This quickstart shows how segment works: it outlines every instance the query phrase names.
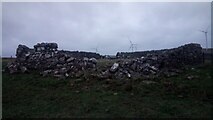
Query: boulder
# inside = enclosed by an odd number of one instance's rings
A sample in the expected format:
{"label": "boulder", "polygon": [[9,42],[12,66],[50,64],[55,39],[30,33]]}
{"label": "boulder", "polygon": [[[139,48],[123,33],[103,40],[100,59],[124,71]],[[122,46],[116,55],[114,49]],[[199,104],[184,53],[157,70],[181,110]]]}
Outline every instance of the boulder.
{"label": "boulder", "polygon": [[95,58],[91,58],[88,60],[95,64],[97,64],[97,59]]}
{"label": "boulder", "polygon": [[114,73],[118,70],[119,64],[118,63],[114,63],[112,67],[111,67],[109,71],[112,73]]}

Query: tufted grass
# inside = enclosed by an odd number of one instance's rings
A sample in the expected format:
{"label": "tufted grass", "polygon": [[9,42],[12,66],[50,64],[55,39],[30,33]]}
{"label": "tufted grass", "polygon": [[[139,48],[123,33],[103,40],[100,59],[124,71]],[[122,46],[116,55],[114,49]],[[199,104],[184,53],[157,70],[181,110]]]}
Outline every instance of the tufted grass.
{"label": "tufted grass", "polygon": [[[95,78],[87,78],[89,79],[81,78],[60,80],[50,77],[41,77],[36,71],[26,74],[13,74],[13,75],[3,72],[2,77],[3,84],[2,85],[2,100],[3,118],[110,118],[114,117],[147,118],[212,118],[212,104],[213,100],[212,81],[212,76],[211,71],[213,67],[209,62],[208,64],[199,65],[185,71],[178,76],[166,78],[157,78],[151,81],[155,82],[148,84],[142,81],[146,79],[140,78],[142,79],[133,80],[131,84],[129,80],[124,81],[116,80],[103,80]],[[131,90],[124,90],[127,85],[131,85],[134,88]],[[7,64],[8,60],[2,60],[3,64],[3,68]],[[194,76],[192,80],[187,79],[188,76]],[[100,65],[108,64],[103,61]]]}

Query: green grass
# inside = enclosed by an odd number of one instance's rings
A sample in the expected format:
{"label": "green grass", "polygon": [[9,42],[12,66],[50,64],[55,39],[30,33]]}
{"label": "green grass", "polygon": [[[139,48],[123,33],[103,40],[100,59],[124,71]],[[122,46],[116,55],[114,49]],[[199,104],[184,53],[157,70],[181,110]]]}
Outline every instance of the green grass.
{"label": "green grass", "polygon": [[[133,80],[133,89],[130,91],[126,91],[124,87],[130,84],[130,80],[125,80],[125,82],[118,80],[109,80],[111,82],[106,82],[107,80],[102,80],[91,77],[85,80],[84,78],[59,80],[51,77],[41,77],[36,71],[28,74],[13,74],[3,73],[2,76],[3,82],[2,89],[3,93],[2,98],[3,118],[18,118],[22,117],[33,118],[54,118],[87,117],[92,118],[99,117],[124,117],[173,118],[181,117],[182,118],[211,118],[213,97],[212,86],[213,88],[211,71],[213,67],[210,63],[205,65],[195,66],[193,71],[190,69],[175,77],[165,78],[159,78],[153,79],[157,83],[151,84],[144,84],[142,79]],[[190,75],[196,76],[193,80],[189,80],[186,78]],[[105,60],[99,65],[108,64]],[[9,61],[3,61],[3,67]]]}

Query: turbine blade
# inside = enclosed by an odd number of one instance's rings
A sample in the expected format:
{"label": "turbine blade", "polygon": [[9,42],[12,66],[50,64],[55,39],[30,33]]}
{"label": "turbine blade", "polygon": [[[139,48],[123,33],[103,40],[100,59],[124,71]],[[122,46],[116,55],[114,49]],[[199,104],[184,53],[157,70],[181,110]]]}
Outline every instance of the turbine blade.
{"label": "turbine blade", "polygon": [[205,31],[201,30],[198,31],[205,33]]}
{"label": "turbine blade", "polygon": [[209,25],[206,29],[206,33],[208,31]]}
{"label": "turbine blade", "polygon": [[129,37],[128,35],[128,39],[130,42],[131,45],[132,43],[132,42]]}

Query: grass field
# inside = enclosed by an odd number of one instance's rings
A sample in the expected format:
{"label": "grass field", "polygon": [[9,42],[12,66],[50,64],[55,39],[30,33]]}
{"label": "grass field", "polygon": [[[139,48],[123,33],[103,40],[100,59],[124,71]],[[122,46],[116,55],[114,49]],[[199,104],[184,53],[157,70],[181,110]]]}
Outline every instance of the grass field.
{"label": "grass field", "polygon": [[[212,76],[211,71],[213,67],[212,64],[207,63],[199,66],[194,66],[194,69],[189,69],[177,76],[166,78],[159,78],[152,80],[152,83],[147,83],[147,80],[142,78],[140,79],[133,80],[133,90],[126,90],[129,83],[123,83],[119,80],[102,80],[94,78],[82,79],[84,78],[59,80],[51,77],[42,77],[35,71],[28,74],[17,74],[11,75],[4,72],[2,76],[3,83],[2,88],[3,93],[2,100],[3,118],[17,118],[21,117],[34,118],[80,118],[84,117],[95,118],[127,117],[152,118],[175,118],[179,117],[184,118],[212,118],[213,91],[212,90]],[[3,69],[10,60],[3,60]],[[189,75],[195,77],[191,79],[187,79]],[[105,61],[101,61],[101,65],[105,64]]]}

